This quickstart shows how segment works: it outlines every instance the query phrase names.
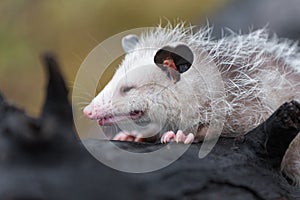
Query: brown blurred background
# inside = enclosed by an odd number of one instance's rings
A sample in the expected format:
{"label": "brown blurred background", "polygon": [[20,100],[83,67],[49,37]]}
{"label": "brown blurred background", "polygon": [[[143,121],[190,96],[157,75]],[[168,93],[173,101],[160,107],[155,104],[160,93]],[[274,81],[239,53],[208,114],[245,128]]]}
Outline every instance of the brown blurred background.
{"label": "brown blurred background", "polygon": [[[0,0],[0,90],[9,101],[25,109],[32,115],[38,115],[43,100],[45,81],[40,59],[41,54],[46,51],[52,51],[57,55],[62,66],[67,82],[68,88],[72,89],[77,70],[89,52],[101,42],[114,34],[133,28],[154,26],[167,19],[171,21],[182,20],[195,25],[200,25],[208,19],[214,27],[213,37],[220,38],[223,27],[228,27],[235,31],[249,32],[249,26],[253,29],[262,28],[267,24],[271,34],[275,33],[280,37],[300,40],[300,0],[171,0],[92,0]],[[108,72],[105,76],[105,80],[101,79],[101,85],[105,84],[112,74]]]}
{"label": "brown blurred background", "polygon": [[0,7],[0,90],[6,97],[11,102],[21,107],[26,109],[29,114],[38,115],[43,99],[43,90],[45,83],[43,71],[40,60],[40,55],[46,51],[53,51],[58,57],[67,80],[68,88],[72,88],[74,79],[78,68],[83,60],[92,49],[99,43],[112,35],[128,29],[140,27],[155,26],[159,23],[160,19],[168,18],[171,22],[175,19],[183,20],[195,24],[200,24],[207,14],[225,4],[228,0],[153,0],[149,1],[131,0],[53,0],[49,1],[43,0],[1,0]]}

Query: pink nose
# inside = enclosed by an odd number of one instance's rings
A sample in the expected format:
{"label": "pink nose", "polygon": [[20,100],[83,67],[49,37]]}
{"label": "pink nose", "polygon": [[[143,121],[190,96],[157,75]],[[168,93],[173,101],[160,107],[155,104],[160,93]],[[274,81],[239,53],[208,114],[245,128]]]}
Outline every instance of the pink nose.
{"label": "pink nose", "polygon": [[90,104],[86,106],[83,110],[84,115],[86,116],[90,119],[95,119],[96,114],[97,113],[93,112],[93,106],[94,108],[93,104]]}

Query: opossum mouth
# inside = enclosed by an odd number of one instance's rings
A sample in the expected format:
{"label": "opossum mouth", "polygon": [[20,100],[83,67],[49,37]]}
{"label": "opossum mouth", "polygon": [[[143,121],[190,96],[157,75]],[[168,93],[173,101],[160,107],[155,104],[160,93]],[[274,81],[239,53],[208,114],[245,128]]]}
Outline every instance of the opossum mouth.
{"label": "opossum mouth", "polygon": [[109,115],[103,117],[99,119],[98,120],[98,124],[101,126],[110,126],[122,121],[127,121],[129,119],[133,120],[137,120],[141,118],[144,114],[144,112],[142,111],[134,110],[136,111],[132,111],[128,114],[125,114]]}

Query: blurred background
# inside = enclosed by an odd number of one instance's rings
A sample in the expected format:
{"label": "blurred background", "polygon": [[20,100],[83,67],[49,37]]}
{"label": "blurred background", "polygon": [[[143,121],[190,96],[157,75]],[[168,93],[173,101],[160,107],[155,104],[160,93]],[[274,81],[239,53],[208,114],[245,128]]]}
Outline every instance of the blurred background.
{"label": "blurred background", "polygon": [[162,19],[166,18],[172,21],[178,18],[189,22],[198,24],[211,10],[215,9],[225,2],[221,0],[153,0],[149,1],[131,0],[53,0],[49,1],[45,0],[1,0],[0,5],[0,90],[6,97],[11,102],[23,108],[31,115],[38,115],[43,99],[43,90],[45,83],[42,65],[40,58],[42,53],[49,50],[55,53],[58,57],[62,67],[69,87],[71,90],[77,70],[84,59],[91,50],[102,41],[115,34],[132,28],[152,26],[156,26]]}
{"label": "blurred background", "polygon": [[[228,27],[234,29],[247,31],[249,27],[258,28],[262,27],[268,23],[270,29],[281,37],[287,37],[298,40],[300,33],[299,23],[300,15],[300,0],[172,0],[153,0],[149,1],[131,0],[53,0],[49,1],[43,0],[1,0],[0,5],[0,90],[9,101],[25,109],[32,115],[38,115],[43,99],[45,81],[40,55],[46,51],[53,51],[58,57],[69,88],[72,89],[77,70],[84,59],[91,50],[102,41],[115,34],[126,30],[139,27],[156,26],[160,21],[166,18],[172,21],[179,19],[198,25],[205,23],[207,19],[216,27],[214,34],[216,38],[220,37],[221,27]],[[112,74],[106,76],[107,81]]]}

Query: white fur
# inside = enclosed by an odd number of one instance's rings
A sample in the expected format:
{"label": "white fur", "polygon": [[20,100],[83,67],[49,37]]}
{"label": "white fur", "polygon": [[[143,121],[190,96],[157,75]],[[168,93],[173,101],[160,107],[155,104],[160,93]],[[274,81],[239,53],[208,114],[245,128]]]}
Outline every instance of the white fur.
{"label": "white fur", "polygon": [[[163,131],[179,129],[196,133],[199,124],[209,124],[211,118],[224,112],[224,116],[218,116],[225,120],[222,136],[235,136],[239,134],[244,134],[261,123],[284,102],[294,99],[300,101],[300,56],[297,44],[287,40],[281,40],[275,37],[270,39],[266,29],[255,31],[245,35],[231,33],[217,41],[211,40],[211,28],[207,27],[194,32],[191,26],[186,27],[182,22],[175,26],[169,25],[149,30],[141,35],[137,44],[131,46],[132,50],[127,54],[113,78],[98,96],[91,102],[98,117],[110,114],[128,113],[134,110],[146,111],[148,117],[154,127]],[[192,67],[186,72],[181,75],[181,80],[175,84],[167,78],[166,74],[154,63],[154,56],[157,50],[167,45],[186,44],[194,54],[194,61]],[[124,95],[121,91],[121,87],[133,86],[136,87]],[[219,72],[224,82],[224,89],[214,86],[221,81],[218,76]],[[153,130],[143,130],[147,136]],[[217,109],[211,109],[215,105],[222,105]],[[296,163],[298,175],[300,170]],[[223,92],[226,95],[217,95]],[[215,67],[220,71],[215,71]]]}
{"label": "white fur", "polygon": [[[192,27],[185,28],[183,24],[179,24],[173,27],[170,24],[165,27],[159,27],[144,33],[140,37],[139,42],[131,53],[127,54],[120,67],[112,80],[100,95],[103,101],[108,102],[112,98],[101,96],[109,89],[111,94],[114,90],[117,95],[119,87],[123,84],[132,85],[141,85],[150,82],[155,82],[162,85],[169,85],[168,88],[175,92],[180,102],[170,99],[166,101],[168,107],[173,101],[181,111],[182,116],[180,120],[173,116],[176,124],[182,122],[179,126],[186,128],[190,127],[192,119],[188,117],[188,112],[196,121],[207,122],[212,113],[201,113],[202,117],[192,112],[200,108],[202,110],[204,102],[213,101],[224,101],[226,115],[230,116],[234,114],[234,117],[229,119],[231,123],[226,123],[224,129],[224,134],[233,135],[238,132],[244,133],[255,127],[268,117],[273,111],[285,101],[296,99],[299,94],[292,90],[287,92],[287,88],[299,83],[290,83],[285,74],[271,72],[275,70],[265,65],[271,61],[275,68],[277,62],[283,61],[282,69],[288,67],[295,68],[299,68],[300,61],[299,50],[297,46],[286,40],[281,42],[275,37],[268,40],[268,35],[266,30],[260,30],[244,35],[232,34],[218,41],[211,40],[211,29],[206,27],[194,33]],[[158,49],[166,45],[178,44],[183,43],[190,47],[194,53],[195,59],[191,70],[182,75],[185,80],[174,85],[170,82],[153,62],[154,55]],[[201,87],[205,82],[213,82],[209,63],[215,64],[223,74],[235,72],[240,74],[236,77],[224,81],[226,94],[233,99],[211,99],[208,93],[210,89]],[[118,83],[117,79],[126,76],[125,80]],[[140,72],[133,72],[138,68],[145,65]],[[278,100],[276,94],[282,94],[283,98]],[[193,98],[193,104],[184,103],[189,101]],[[278,84],[279,88],[273,88],[274,83]],[[98,104],[103,106],[106,104],[100,103]],[[238,110],[240,114],[234,112]],[[244,108],[246,103],[247,109]],[[152,112],[160,112],[156,110]],[[241,109],[244,113],[240,113]],[[181,110],[187,111],[186,113]]]}

